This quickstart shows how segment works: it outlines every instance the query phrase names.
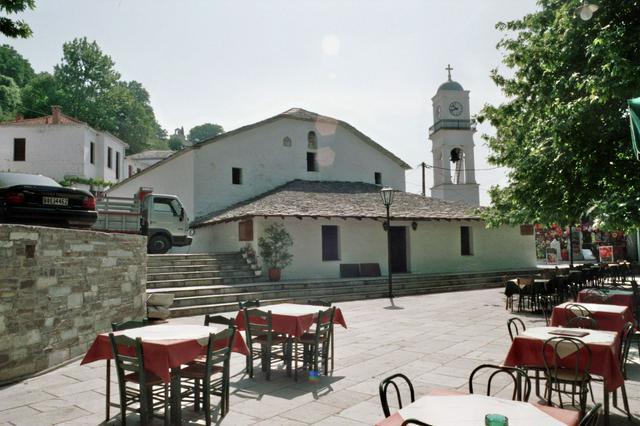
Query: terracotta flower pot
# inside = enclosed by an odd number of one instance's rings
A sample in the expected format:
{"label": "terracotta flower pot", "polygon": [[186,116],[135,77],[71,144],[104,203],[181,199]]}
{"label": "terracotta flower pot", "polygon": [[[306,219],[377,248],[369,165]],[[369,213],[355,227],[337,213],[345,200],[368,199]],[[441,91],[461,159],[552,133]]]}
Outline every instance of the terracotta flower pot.
{"label": "terracotta flower pot", "polygon": [[270,281],[279,281],[281,277],[281,269],[277,268],[269,268],[268,272],[268,276]]}

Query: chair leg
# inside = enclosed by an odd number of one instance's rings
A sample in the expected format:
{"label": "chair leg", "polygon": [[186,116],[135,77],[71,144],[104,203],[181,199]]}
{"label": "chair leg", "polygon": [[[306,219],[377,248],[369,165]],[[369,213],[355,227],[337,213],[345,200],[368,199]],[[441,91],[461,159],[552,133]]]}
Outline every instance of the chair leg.
{"label": "chair leg", "polygon": [[203,380],[203,401],[205,416],[205,421],[207,426],[211,426],[211,412],[210,389],[210,383],[208,383],[208,380]]}
{"label": "chair leg", "polygon": [[294,358],[294,378],[296,382],[298,379],[298,344],[296,340],[293,344],[293,352],[292,354]]}
{"label": "chair leg", "polygon": [[198,412],[200,409],[200,380],[198,379],[194,379],[194,411]]}
{"label": "chair leg", "polygon": [[163,386],[164,388],[164,423],[165,426],[169,426],[170,420],[169,399],[168,384],[165,383]]}
{"label": "chair leg", "polygon": [[108,421],[110,418],[110,384],[111,378],[110,359],[106,359],[106,397],[105,395],[106,402],[106,417],[105,421]]}
{"label": "chair leg", "polygon": [[[624,408],[627,414],[629,420],[632,420],[633,418],[629,408],[625,384],[623,383],[621,387],[621,391],[622,395]],[[614,394],[614,397],[617,393],[617,390]]]}
{"label": "chair leg", "polygon": [[330,335],[331,353],[331,371],[335,370],[334,369],[334,336],[333,325],[332,328]]}

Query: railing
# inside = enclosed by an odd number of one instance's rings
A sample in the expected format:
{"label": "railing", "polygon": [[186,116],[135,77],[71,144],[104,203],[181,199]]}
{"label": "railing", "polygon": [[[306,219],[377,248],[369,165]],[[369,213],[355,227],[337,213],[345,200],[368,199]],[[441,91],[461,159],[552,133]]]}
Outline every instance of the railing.
{"label": "railing", "polygon": [[476,126],[475,121],[471,120],[462,120],[444,119],[439,121],[429,128],[429,136],[441,129],[446,129],[475,130]]}

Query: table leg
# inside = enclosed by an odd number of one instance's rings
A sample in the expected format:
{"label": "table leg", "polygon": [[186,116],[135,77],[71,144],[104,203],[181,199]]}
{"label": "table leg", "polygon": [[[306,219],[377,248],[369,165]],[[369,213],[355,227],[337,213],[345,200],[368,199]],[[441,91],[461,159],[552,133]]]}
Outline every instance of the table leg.
{"label": "table leg", "polygon": [[181,425],[181,396],[180,373],[180,367],[171,369],[170,403],[170,407],[171,425]]}
{"label": "table leg", "polygon": [[111,371],[110,366],[110,359],[107,359],[106,362],[106,397],[105,395],[106,401],[106,421],[109,421],[110,417],[110,384],[111,386],[110,379],[110,375]]}
{"label": "table leg", "polygon": [[605,426],[609,426],[609,392],[606,391],[606,380],[603,380],[603,385],[604,411],[604,424]]}

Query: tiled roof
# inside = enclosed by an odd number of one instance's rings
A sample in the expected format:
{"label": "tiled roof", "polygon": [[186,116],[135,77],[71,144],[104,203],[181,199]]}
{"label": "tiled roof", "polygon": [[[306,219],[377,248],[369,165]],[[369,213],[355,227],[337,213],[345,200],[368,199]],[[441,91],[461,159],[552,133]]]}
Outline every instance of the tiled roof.
{"label": "tiled roof", "polygon": [[[386,218],[386,210],[381,200],[380,191],[381,187],[373,184],[356,182],[320,181],[295,180],[256,197],[234,205],[226,209],[196,218],[192,224],[193,227],[198,227],[254,217],[313,217],[364,218],[377,219]],[[396,190],[391,208],[391,217],[397,220],[432,220],[436,219],[453,220],[481,220],[476,207],[461,202],[441,200]]]}
{"label": "tiled roof", "polygon": [[166,158],[177,152],[172,150],[147,150],[135,154],[129,155],[128,158],[135,160],[161,159]]}
{"label": "tiled roof", "polygon": [[[0,125],[16,125],[20,126],[53,125],[53,115],[48,115],[34,118],[25,118],[8,121],[0,122]],[[59,119],[59,123],[54,125],[77,125],[78,124],[85,125],[86,123],[79,120],[73,117],[60,113]]]}

